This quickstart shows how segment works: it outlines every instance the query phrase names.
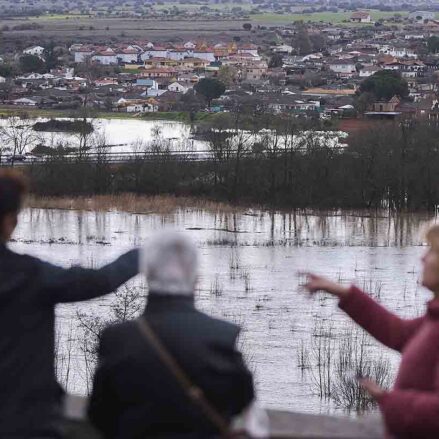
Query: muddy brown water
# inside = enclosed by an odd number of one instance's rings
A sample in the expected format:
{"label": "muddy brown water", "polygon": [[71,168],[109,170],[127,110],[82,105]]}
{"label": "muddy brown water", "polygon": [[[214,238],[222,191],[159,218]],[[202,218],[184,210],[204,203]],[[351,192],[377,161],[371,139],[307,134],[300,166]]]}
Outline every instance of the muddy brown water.
{"label": "muddy brown water", "polygon": [[[420,214],[389,216],[385,212],[279,213],[248,211],[238,214],[214,213],[188,209],[171,215],[131,214],[120,212],[86,212],[59,210],[25,209],[10,247],[19,252],[28,253],[63,266],[79,263],[86,266],[99,266],[134,246],[144,245],[158,229],[173,228],[192,238],[199,246],[201,263],[197,302],[199,307],[210,314],[237,322],[243,327],[240,344],[254,373],[259,400],[267,407],[318,413],[326,413],[338,410],[333,401],[318,397],[314,372],[300,369],[298,357],[304,346],[308,352],[310,365],[315,363],[316,328],[323,325],[332,327],[332,338],[343,337],[347,328],[351,328],[349,321],[337,308],[336,299],[321,297],[310,298],[300,291],[300,270],[312,270],[335,279],[356,283],[371,290],[384,304],[402,316],[416,316],[423,312],[428,293],[419,286],[420,257],[424,251],[420,231],[432,217]],[[83,393],[87,392],[84,358],[76,343],[79,336],[77,310],[91,315],[108,316],[115,297],[111,295],[91,302],[58,306],[59,351],[64,353],[71,346],[71,362],[67,379],[63,370],[61,379],[71,392]],[[368,339],[368,351],[371,358],[385,358],[391,363],[392,374],[398,363],[398,355]],[[140,276],[129,284],[138,287],[144,285]]]}

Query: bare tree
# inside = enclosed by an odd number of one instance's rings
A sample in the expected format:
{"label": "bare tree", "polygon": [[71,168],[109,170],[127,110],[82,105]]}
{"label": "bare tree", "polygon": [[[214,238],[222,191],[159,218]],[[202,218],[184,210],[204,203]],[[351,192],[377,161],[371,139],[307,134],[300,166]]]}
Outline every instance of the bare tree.
{"label": "bare tree", "polygon": [[9,149],[12,153],[12,165],[14,162],[14,158],[18,155],[24,154],[30,146],[34,144],[36,140],[36,135],[32,124],[29,120],[23,119],[17,116],[9,117],[5,125],[0,125],[0,139],[3,144],[0,151],[4,152]]}
{"label": "bare tree", "polygon": [[99,336],[103,329],[111,323],[120,323],[137,317],[143,309],[145,300],[145,293],[143,288],[125,286],[114,294],[114,299],[110,305],[110,313],[105,317],[91,313],[77,313],[77,317],[79,321],[80,336],[78,341],[79,343],[79,348],[83,355],[88,393],[90,390],[91,378],[97,363],[98,358]]}

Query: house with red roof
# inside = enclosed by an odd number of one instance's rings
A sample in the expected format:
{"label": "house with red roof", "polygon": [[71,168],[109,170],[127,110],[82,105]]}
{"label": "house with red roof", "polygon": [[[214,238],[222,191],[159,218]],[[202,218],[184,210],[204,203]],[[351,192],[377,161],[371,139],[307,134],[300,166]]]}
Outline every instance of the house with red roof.
{"label": "house with red roof", "polygon": [[352,22],[359,23],[370,23],[371,21],[371,16],[369,12],[367,11],[356,11],[354,12],[353,12],[350,18],[351,23]]}

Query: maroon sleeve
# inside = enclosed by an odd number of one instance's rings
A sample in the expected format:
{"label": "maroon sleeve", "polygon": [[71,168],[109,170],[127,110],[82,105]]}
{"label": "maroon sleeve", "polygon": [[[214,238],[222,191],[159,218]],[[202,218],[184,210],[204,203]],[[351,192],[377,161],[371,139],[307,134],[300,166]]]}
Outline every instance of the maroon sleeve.
{"label": "maroon sleeve", "polygon": [[426,392],[407,390],[393,390],[384,394],[379,401],[379,405],[385,421],[388,431],[393,435],[398,435],[402,434],[406,437],[424,437],[435,438],[439,437],[439,394],[432,392]]}
{"label": "maroon sleeve", "polygon": [[346,296],[340,299],[339,306],[345,312],[359,325],[379,341],[388,347],[396,350],[401,351],[407,341],[419,327],[424,318],[422,317],[410,320],[404,320],[390,312],[366,294],[353,285]]}

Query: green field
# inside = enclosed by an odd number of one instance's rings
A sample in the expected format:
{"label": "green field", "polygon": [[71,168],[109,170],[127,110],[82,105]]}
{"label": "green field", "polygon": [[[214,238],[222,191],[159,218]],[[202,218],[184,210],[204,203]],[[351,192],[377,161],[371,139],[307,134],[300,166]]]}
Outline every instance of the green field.
{"label": "green field", "polygon": [[54,21],[63,20],[74,19],[87,18],[91,17],[89,15],[81,14],[46,14],[48,15],[43,15],[35,17],[30,17],[34,20],[45,20],[49,21],[53,20]]}
{"label": "green field", "polygon": [[[307,22],[309,21],[314,22],[326,22],[334,24],[339,24],[350,19],[352,12],[322,12],[307,14],[298,13],[290,14],[283,14],[267,13],[252,15],[252,21],[263,23],[279,23],[292,22],[301,20]],[[386,19],[393,16],[397,13],[403,16],[409,15],[407,11],[399,11],[386,12],[375,10],[370,10],[372,22],[382,18]]]}

